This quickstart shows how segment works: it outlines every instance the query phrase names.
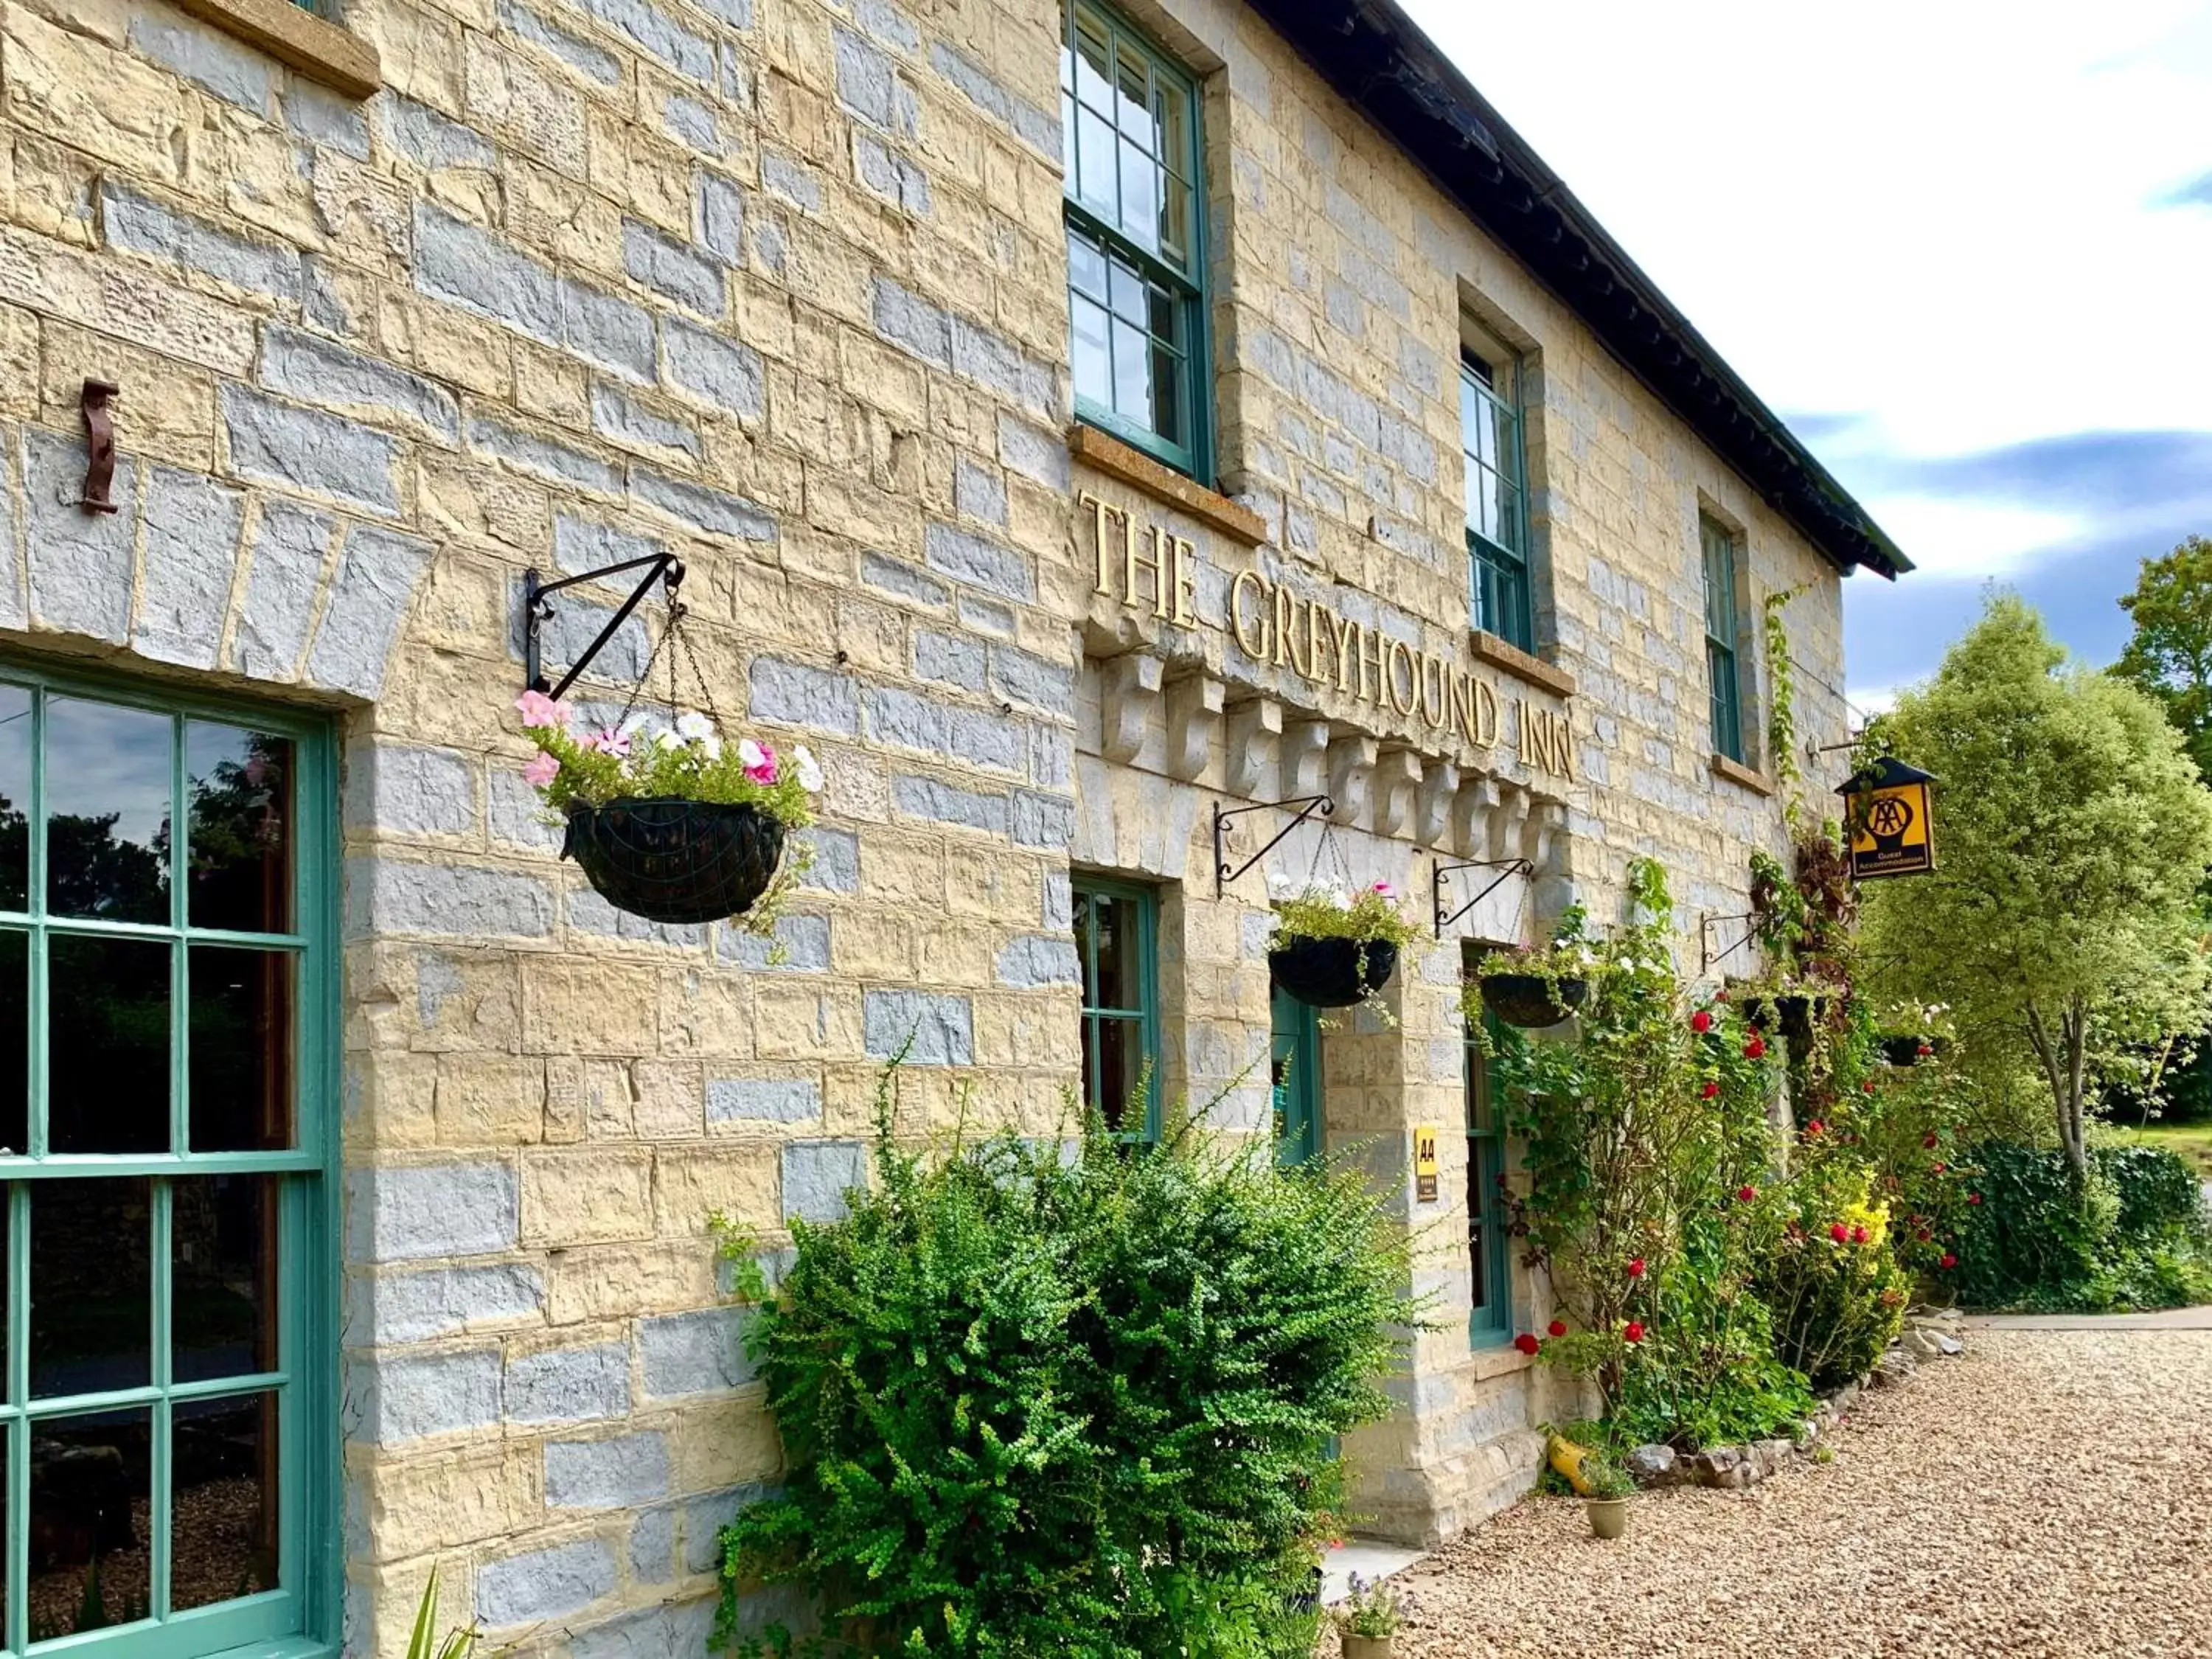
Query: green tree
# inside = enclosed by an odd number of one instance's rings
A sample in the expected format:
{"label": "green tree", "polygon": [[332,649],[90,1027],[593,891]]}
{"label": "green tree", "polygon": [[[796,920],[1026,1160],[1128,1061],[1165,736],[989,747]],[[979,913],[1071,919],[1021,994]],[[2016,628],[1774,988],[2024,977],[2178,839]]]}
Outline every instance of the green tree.
{"label": "green tree", "polygon": [[2085,1109],[2096,1056],[2204,1029],[2209,977],[2198,890],[2212,857],[2212,798],[2160,706],[2132,684],[2070,665],[2035,612],[2014,596],[1996,595],[1928,685],[1906,694],[1869,738],[1936,776],[1936,873],[1873,884],[1864,907],[1865,959],[1879,988],[1893,997],[1953,1006],[1963,1031],[1994,1047],[1993,1063],[2031,1066],[2050,1090],[2059,1143],[2077,1179],[2087,1179]]}
{"label": "green tree", "polygon": [[2164,556],[2143,559],[2135,591],[2118,601],[2135,623],[2135,631],[2112,672],[2154,698],[2184,736],[2200,775],[2212,781],[2212,539],[2191,535]]}

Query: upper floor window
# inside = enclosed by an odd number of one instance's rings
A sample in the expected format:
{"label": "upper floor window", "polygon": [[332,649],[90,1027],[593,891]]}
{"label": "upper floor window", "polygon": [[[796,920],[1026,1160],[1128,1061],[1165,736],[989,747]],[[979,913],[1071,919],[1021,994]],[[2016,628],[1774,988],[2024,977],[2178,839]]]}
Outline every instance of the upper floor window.
{"label": "upper floor window", "polygon": [[1528,559],[1523,454],[1516,364],[1502,354],[1497,362],[1462,349],[1461,377],[1462,427],[1465,470],[1467,539],[1469,557],[1472,611],[1474,625],[1527,652],[1534,650]]}
{"label": "upper floor window", "polygon": [[1705,623],[1709,676],[1711,742],[1715,752],[1741,763],[1745,758],[1737,648],[1739,607],[1735,538],[1728,529],[1708,516],[1700,515],[1705,603]]}
{"label": "upper floor window", "polygon": [[1203,483],[1208,468],[1206,395],[1205,284],[1199,179],[1199,106],[1195,83],[1109,11],[1089,0],[1069,0],[1061,66],[1066,205],[1072,344],[1077,414]]}
{"label": "upper floor window", "polygon": [[1074,928],[1082,981],[1082,1089],[1085,1105],[1100,1110],[1110,1128],[1134,1139],[1150,1139],[1155,1131],[1159,1020],[1157,963],[1157,896],[1146,887],[1079,876],[1073,883]]}

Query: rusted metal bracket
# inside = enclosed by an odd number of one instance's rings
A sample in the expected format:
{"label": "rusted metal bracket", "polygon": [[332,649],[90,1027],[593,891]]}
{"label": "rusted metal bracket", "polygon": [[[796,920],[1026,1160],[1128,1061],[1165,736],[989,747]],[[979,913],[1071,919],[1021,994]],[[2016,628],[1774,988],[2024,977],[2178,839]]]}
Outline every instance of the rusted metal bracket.
{"label": "rusted metal bracket", "polygon": [[119,395],[120,386],[115,383],[87,378],[82,387],[81,405],[88,434],[88,460],[84,483],[78,505],[87,513],[113,514],[118,510],[110,495],[116,461],[114,428],[110,400]]}
{"label": "rusted metal bracket", "polygon": [[1758,912],[1737,915],[1705,915],[1700,918],[1701,975],[1748,944],[1756,933],[1755,926],[1747,926],[1745,932],[1733,943],[1716,953],[1712,948],[1714,938],[1711,929],[1731,922],[1756,923]]}
{"label": "rusted metal bracket", "polygon": [[[1244,874],[1317,811],[1325,817],[1333,812],[1334,802],[1330,795],[1322,794],[1243,808],[1224,810],[1218,802],[1214,805],[1212,830],[1217,881],[1217,898],[1222,896],[1227,884]],[[1295,817],[1243,864],[1231,867],[1226,850],[1226,830],[1229,820],[1251,813],[1287,810],[1292,807],[1300,807]]]}
{"label": "rusted metal bracket", "polygon": [[[546,582],[534,567],[526,571],[524,580],[524,651],[526,688],[557,697],[564,694],[639,605],[656,580],[663,583],[672,613],[678,606],[677,594],[684,575],[684,566],[671,553],[661,553],[617,563]],[[541,629],[555,614],[547,597],[572,586],[641,568],[647,569],[635,588],[556,685],[549,685],[542,665]]]}
{"label": "rusted metal bracket", "polygon": [[[1436,939],[1442,939],[1445,928],[1457,921],[1516,873],[1534,877],[1535,866],[1528,859],[1516,857],[1511,859],[1436,864],[1432,872],[1432,915]],[[1498,875],[1455,911],[1446,915],[1445,879],[1451,873],[1471,869],[1498,870]]]}

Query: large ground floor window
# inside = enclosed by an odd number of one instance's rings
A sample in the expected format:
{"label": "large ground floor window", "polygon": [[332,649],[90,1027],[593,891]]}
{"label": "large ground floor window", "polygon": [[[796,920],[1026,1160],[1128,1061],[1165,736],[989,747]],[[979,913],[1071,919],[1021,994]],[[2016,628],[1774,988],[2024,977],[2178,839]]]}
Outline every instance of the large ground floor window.
{"label": "large ground floor window", "polygon": [[[1510,1339],[1513,1328],[1505,1138],[1492,1066],[1475,1026],[1469,1024],[1466,1032],[1465,1055],[1468,1246],[1471,1291],[1470,1343],[1480,1347]],[[1492,1018],[1486,1012],[1480,1018],[1494,1030]],[[1468,958],[1471,963],[1479,953],[1470,947]]]}
{"label": "large ground floor window", "polygon": [[0,1638],[11,1653],[68,1637],[72,1652],[175,1659],[333,1634],[337,1552],[331,1209],[331,750],[320,724],[222,704],[179,703],[105,684],[88,687],[0,661],[0,1297],[5,1310],[0,1382]]}

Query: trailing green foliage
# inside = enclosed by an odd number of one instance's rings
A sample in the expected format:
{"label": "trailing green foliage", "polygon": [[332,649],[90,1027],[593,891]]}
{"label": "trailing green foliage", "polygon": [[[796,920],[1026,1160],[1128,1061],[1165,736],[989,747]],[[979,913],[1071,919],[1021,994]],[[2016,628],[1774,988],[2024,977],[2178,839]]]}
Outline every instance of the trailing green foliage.
{"label": "trailing green foliage", "polygon": [[1134,1152],[1094,1118],[1074,1146],[1000,1137],[918,1158],[890,1143],[889,1074],[878,1096],[878,1185],[839,1224],[796,1226],[797,1256],[751,1334],[792,1468],[782,1495],[746,1509],[724,1534],[722,1639],[733,1635],[739,1588],[757,1579],[797,1584],[816,1597],[836,1639],[793,1644],[784,1632],[738,1645],[741,1655],[799,1650],[1008,1659],[1146,1659],[1169,1654],[1281,1659],[1310,1653],[1317,1621],[1306,1599],[1316,1540],[1334,1530],[1340,1478],[1330,1438],[1389,1409],[1374,1379],[1397,1368],[1410,1272],[1407,1241],[1356,1175],[1277,1167],[1263,1143],[1225,1146],[1188,1118],[1156,1149]]}
{"label": "trailing green foliage", "polygon": [[1976,1148],[1978,1203],[1972,1207],[1960,1249],[1960,1293],[1974,1305],[2095,1311],[2187,1305],[2212,1299],[2212,1254],[2195,1174],[2179,1155],[2153,1147],[2106,1147],[2092,1151],[2090,1179],[2081,1183],[2060,1154],[2038,1148],[1990,1145]]}

